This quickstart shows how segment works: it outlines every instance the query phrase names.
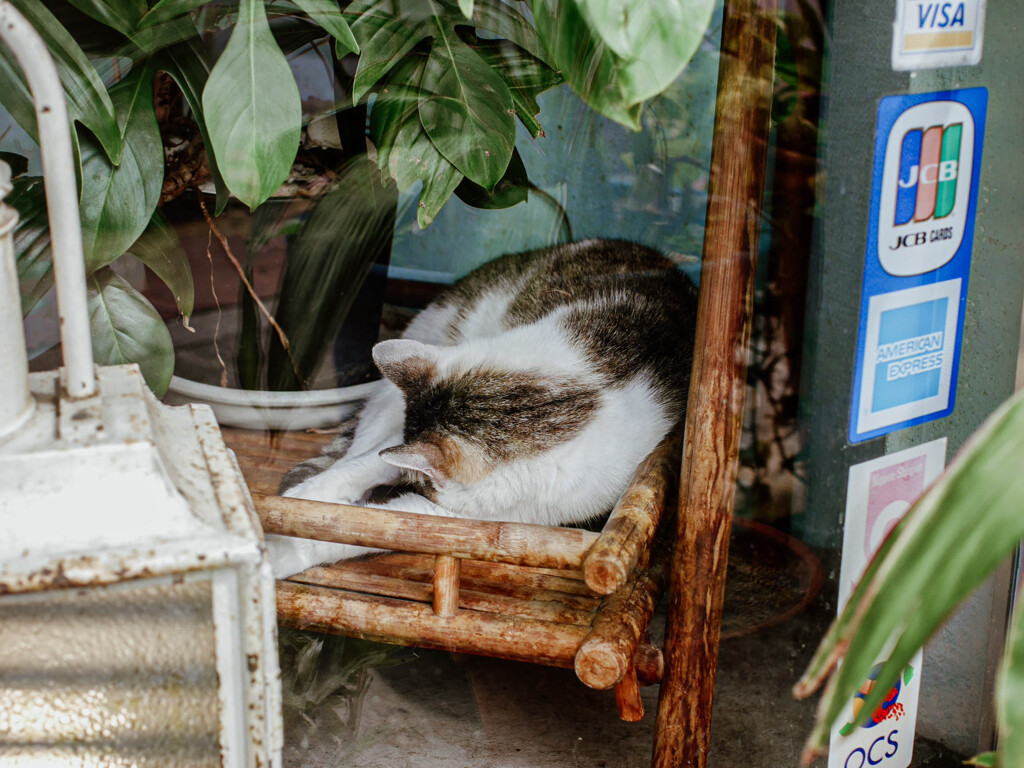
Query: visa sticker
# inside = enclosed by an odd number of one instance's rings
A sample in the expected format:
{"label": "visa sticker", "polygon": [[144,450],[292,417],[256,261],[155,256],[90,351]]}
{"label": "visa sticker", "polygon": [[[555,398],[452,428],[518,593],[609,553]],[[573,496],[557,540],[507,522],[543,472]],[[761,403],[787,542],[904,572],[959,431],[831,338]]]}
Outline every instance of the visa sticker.
{"label": "visa sticker", "polygon": [[882,98],[878,111],[868,237],[859,324],[849,440],[854,443],[948,415],[953,412],[972,248],[987,101],[985,87],[953,91]]}
{"label": "visa sticker", "polygon": [[893,27],[892,66],[894,70],[916,70],[930,68],[975,65],[981,61],[984,33],[985,0],[964,0],[958,3],[941,0],[896,0],[896,16]]}

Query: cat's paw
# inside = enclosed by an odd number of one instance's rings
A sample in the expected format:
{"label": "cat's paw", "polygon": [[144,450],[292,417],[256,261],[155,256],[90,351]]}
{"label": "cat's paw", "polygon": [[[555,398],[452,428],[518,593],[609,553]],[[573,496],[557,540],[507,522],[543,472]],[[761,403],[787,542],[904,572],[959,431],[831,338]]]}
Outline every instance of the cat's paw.
{"label": "cat's paw", "polygon": [[315,566],[333,563],[345,559],[361,556],[375,550],[353,545],[304,539],[267,533],[265,537],[272,569],[275,579],[283,579]]}
{"label": "cat's paw", "polygon": [[332,473],[322,472],[295,485],[282,492],[282,496],[286,497],[345,504],[360,504],[365,500],[369,492],[358,478],[345,477],[342,473],[336,472]]}

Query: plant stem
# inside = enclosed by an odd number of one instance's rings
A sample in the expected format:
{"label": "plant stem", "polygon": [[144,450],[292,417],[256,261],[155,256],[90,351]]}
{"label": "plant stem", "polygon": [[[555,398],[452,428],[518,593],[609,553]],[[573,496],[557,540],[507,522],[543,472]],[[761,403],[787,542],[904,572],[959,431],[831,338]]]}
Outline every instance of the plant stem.
{"label": "plant stem", "polygon": [[235,269],[245,288],[267,321],[275,331],[282,346],[287,355],[295,375],[303,388],[307,388],[307,383],[300,374],[290,348],[290,343],[287,336],[256,293],[246,275],[243,267],[233,253],[226,237],[220,232],[209,213],[200,193],[197,189],[197,197],[201,211],[211,231],[221,244],[225,253]]}

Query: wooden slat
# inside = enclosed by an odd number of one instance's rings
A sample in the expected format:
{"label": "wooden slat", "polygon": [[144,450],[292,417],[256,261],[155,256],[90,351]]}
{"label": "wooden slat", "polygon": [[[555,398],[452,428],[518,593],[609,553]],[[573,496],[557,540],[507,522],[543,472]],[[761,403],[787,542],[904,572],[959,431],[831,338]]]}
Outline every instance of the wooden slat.
{"label": "wooden slat", "polygon": [[[514,616],[552,622],[564,623],[589,628],[594,616],[594,609],[580,609],[556,600],[546,599],[535,599],[531,594],[499,594],[471,589],[463,582],[458,595],[458,606],[462,609],[498,615]],[[346,568],[332,567],[328,568],[313,568],[291,577],[288,581],[408,600],[431,604],[433,599],[433,585],[428,581],[421,581],[369,573],[362,573]]]}
{"label": "wooden slat", "polygon": [[[602,598],[591,593],[583,581],[563,577],[538,569],[505,564],[467,560],[462,563],[462,583],[466,588],[498,594],[507,594],[514,591],[531,599],[557,601],[581,610],[595,610]],[[432,562],[430,556],[405,553],[389,553],[364,560],[344,561],[330,567],[365,573],[369,573],[429,583],[432,575]]]}
{"label": "wooden slat", "polygon": [[579,568],[587,551],[599,535],[589,531],[522,524],[433,516],[299,499],[254,494],[254,502],[265,532],[376,548],[451,555],[463,558],[560,568]]}
{"label": "wooden slat", "polygon": [[681,459],[681,429],[667,437],[639,465],[630,484],[617,503],[604,527],[598,540],[587,555],[583,569],[588,586],[599,594],[611,594],[621,587],[640,562],[641,555],[648,552],[655,532],[663,515],[669,490],[674,489]]}
{"label": "wooden slat", "polygon": [[477,654],[562,667],[571,667],[577,650],[587,633],[586,627],[466,611],[462,611],[447,619],[439,619],[428,604],[300,584],[278,581],[277,602],[279,620],[289,626],[392,643]]}
{"label": "wooden slat", "polygon": [[460,576],[461,559],[449,555],[439,554],[436,558],[432,589],[432,607],[436,615],[442,618],[447,618],[455,615],[459,608]]}
{"label": "wooden slat", "polygon": [[632,583],[628,583],[606,598],[597,612],[590,632],[577,654],[574,666],[579,679],[590,687],[601,689],[611,688],[620,682],[634,665],[638,647],[647,636],[649,624],[662,594],[671,553],[667,547],[657,547],[649,570],[635,569]]}

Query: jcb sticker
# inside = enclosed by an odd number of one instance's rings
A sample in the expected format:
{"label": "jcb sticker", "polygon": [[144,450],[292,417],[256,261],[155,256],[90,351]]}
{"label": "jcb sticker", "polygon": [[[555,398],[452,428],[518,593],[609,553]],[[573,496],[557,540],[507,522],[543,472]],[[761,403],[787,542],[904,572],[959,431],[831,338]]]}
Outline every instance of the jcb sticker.
{"label": "jcb sticker", "polygon": [[902,113],[889,132],[885,155],[878,225],[878,259],[887,273],[898,276],[915,275],[939,268],[953,257],[962,243],[968,221],[967,211],[972,179],[975,130],[971,111],[961,103],[950,101],[936,101],[913,106]]}
{"label": "jcb sticker", "polygon": [[878,105],[870,211],[849,432],[849,440],[854,443],[947,415],[954,409],[961,340],[967,292],[987,104],[987,89],[975,88],[956,91],[885,97]]}

